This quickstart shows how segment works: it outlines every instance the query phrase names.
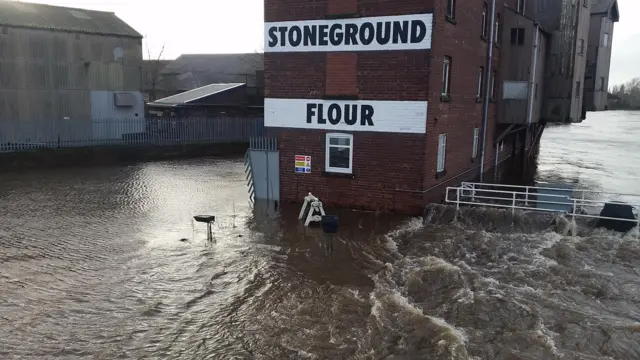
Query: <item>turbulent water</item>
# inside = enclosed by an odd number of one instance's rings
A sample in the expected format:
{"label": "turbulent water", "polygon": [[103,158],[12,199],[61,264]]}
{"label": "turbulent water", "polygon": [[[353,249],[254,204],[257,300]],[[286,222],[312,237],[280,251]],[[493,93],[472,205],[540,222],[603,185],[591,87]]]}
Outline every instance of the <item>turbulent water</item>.
{"label": "turbulent water", "polygon": [[[385,215],[339,212],[342,226],[338,237],[330,241],[317,229],[305,229],[296,220],[298,208],[283,208],[279,215],[249,207],[241,161],[207,159],[157,163],[124,167],[3,174],[0,180],[0,359],[266,359],[640,359],[640,244],[634,231],[626,235],[581,228],[572,236],[575,225],[564,219],[538,214],[512,214],[498,210],[468,209],[458,214],[442,204],[429,207],[424,219],[407,219]],[[640,173],[639,145],[632,132],[640,127],[640,114],[609,112],[590,116],[583,124],[548,129],[542,143],[538,180],[572,182],[577,186],[617,192],[640,192],[635,181]],[[207,244],[203,226],[192,227],[191,216],[198,214],[216,214],[215,243]]]}

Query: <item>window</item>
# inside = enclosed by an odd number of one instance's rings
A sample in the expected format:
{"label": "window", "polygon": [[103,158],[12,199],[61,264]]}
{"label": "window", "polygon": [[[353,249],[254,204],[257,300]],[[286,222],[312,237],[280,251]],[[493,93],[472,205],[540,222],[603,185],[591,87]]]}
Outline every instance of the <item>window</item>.
{"label": "window", "polygon": [[510,41],[511,45],[524,45],[525,32],[525,28],[512,28],[511,31]]}
{"label": "window", "polygon": [[608,33],[604,33],[603,43],[603,47],[608,47],[609,39],[609,35]]}
{"label": "window", "polygon": [[495,25],[494,40],[495,43],[498,44],[500,43],[501,33],[501,21],[500,14],[497,14],[496,17]]}
{"label": "window", "polygon": [[504,151],[504,141],[500,141],[499,146],[499,151],[502,152]]}
{"label": "window", "polygon": [[474,131],[473,146],[472,155],[472,159],[476,159],[478,157],[479,149],[479,128],[475,128]]}
{"label": "window", "polygon": [[482,98],[483,93],[484,81],[484,67],[480,67],[478,73],[478,84],[477,93],[476,97],[479,99]]}
{"label": "window", "polygon": [[517,12],[523,15],[525,14],[526,0],[518,0],[517,5]]}
{"label": "window", "polygon": [[444,60],[443,66],[442,91],[442,95],[445,96],[450,96],[451,71],[451,63],[452,65],[451,57],[445,55]]}
{"label": "window", "polygon": [[350,174],[352,173],[353,153],[353,135],[336,133],[330,133],[326,135],[325,171],[328,172]]}
{"label": "window", "polygon": [[605,78],[606,77],[602,77],[600,78],[601,80],[601,84],[600,91],[606,91]]}
{"label": "window", "polygon": [[497,97],[497,80],[496,82],[497,76],[497,72],[495,71],[493,71],[490,81],[490,90],[491,88],[490,99],[493,101],[495,101]]}
{"label": "window", "polygon": [[584,39],[580,39],[580,55],[584,55],[585,45],[585,41]]}
{"label": "window", "polygon": [[481,35],[483,38],[487,38],[487,21],[488,11],[488,7],[487,3],[484,3],[483,7],[482,18],[482,26]]}
{"label": "window", "polygon": [[575,97],[578,98],[580,97],[581,86],[581,82],[579,81],[577,82],[576,83],[576,92]]}
{"label": "window", "polygon": [[451,20],[455,20],[456,4],[456,0],[448,0],[447,3],[447,10],[446,17]]}
{"label": "window", "polygon": [[440,134],[439,137],[438,147],[437,166],[437,173],[441,173],[445,171],[446,148],[446,141],[447,135],[445,134]]}
{"label": "window", "polygon": [[589,7],[589,0],[583,0],[583,6],[585,7]]}

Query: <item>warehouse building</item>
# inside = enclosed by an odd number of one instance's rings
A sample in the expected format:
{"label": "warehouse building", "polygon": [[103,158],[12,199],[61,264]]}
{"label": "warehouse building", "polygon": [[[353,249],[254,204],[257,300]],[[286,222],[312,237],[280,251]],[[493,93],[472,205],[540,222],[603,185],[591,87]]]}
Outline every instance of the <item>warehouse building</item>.
{"label": "warehouse building", "polygon": [[79,139],[120,139],[124,134],[144,131],[144,105],[141,91],[142,81],[142,36],[113,13],[11,1],[0,0],[0,143],[43,144],[49,145],[54,141],[61,144],[75,142]]}

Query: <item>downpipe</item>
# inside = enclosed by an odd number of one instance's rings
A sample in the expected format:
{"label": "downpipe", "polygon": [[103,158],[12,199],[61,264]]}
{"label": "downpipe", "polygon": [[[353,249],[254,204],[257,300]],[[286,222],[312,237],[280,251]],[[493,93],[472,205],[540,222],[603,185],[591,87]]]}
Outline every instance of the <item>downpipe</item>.
{"label": "downpipe", "polygon": [[[480,182],[483,182],[485,169],[484,168],[486,152],[487,129],[491,87],[492,65],[494,40],[495,34],[495,18],[496,0],[491,0],[491,13],[489,25],[490,26],[488,43],[485,87],[483,103],[482,126],[483,130],[482,141],[481,162],[480,177]],[[493,79],[494,84],[497,79]]]}

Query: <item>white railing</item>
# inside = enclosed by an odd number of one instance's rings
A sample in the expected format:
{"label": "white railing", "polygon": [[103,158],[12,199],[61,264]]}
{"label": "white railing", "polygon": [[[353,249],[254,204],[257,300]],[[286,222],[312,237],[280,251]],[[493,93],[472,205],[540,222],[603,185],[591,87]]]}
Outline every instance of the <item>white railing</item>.
{"label": "white railing", "polygon": [[[635,198],[640,199],[640,195],[632,194],[597,192],[586,190],[579,190],[541,186],[521,186],[464,182],[458,187],[447,187],[446,202],[455,204],[458,211],[461,205],[471,205],[507,209],[511,209],[512,215],[517,210],[548,212],[558,212],[570,215],[573,219],[578,218],[613,220],[628,222],[634,222],[640,230],[640,201],[636,203],[625,203],[634,209],[637,219],[616,218],[601,216],[600,211],[605,205],[617,197]],[[553,191],[562,192],[565,194],[554,194],[544,193],[544,191]]]}

